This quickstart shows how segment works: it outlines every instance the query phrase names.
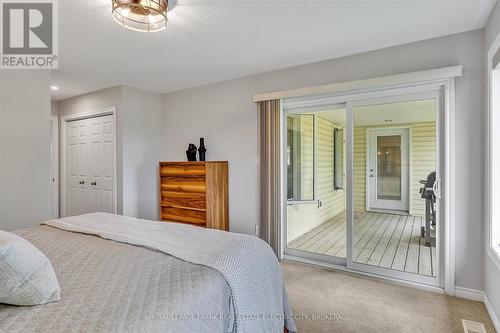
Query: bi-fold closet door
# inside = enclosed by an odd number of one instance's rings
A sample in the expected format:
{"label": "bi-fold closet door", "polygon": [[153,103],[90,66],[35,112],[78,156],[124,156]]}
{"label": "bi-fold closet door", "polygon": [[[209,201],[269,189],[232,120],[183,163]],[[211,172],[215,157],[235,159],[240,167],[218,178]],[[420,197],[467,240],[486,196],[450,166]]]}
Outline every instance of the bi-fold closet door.
{"label": "bi-fold closet door", "polygon": [[114,177],[115,161],[115,132],[112,115],[96,117],[67,122],[66,145],[66,198],[66,216],[95,212],[106,212],[113,213],[115,209],[115,181]]}

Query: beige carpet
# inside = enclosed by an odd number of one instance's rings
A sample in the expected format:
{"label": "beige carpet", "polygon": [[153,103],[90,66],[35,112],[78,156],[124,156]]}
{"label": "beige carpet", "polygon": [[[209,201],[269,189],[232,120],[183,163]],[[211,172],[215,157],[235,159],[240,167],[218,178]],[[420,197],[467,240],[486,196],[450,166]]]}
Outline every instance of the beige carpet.
{"label": "beige carpet", "polygon": [[488,332],[495,332],[483,303],[470,301],[435,293],[388,283],[378,280],[315,267],[288,261],[283,261],[282,266],[285,280],[294,314],[303,317],[297,320],[297,326],[300,333],[353,332],[359,333],[366,332],[413,332],[463,332],[461,318],[467,319],[484,323]]}

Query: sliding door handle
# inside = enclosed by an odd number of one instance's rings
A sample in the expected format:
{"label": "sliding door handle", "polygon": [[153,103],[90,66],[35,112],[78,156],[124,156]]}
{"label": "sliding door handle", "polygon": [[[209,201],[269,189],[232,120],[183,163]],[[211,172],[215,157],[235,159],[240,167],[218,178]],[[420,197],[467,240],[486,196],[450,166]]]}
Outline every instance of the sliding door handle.
{"label": "sliding door handle", "polygon": [[436,198],[440,199],[442,198],[441,187],[441,183],[442,183],[441,179],[436,179],[434,183],[432,188],[433,194],[434,194]]}

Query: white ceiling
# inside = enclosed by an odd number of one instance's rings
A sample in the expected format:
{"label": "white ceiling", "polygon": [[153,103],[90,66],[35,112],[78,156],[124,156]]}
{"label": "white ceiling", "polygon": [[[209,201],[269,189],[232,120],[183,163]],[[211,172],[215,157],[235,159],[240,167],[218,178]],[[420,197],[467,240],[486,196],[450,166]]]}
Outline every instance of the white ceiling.
{"label": "white ceiling", "polygon": [[[432,122],[436,120],[436,107],[434,98],[429,100],[421,100],[363,106],[356,107],[353,111],[354,115],[354,126],[367,126],[384,125],[407,124],[423,122]],[[346,108],[340,108],[338,109],[333,109],[316,112],[317,115],[334,123],[340,125],[345,125],[346,119]]]}
{"label": "white ceiling", "polygon": [[130,31],[119,26],[111,18],[111,0],[60,0],[60,12],[59,47],[60,69],[53,72],[52,84],[59,86],[59,91],[53,93],[53,99],[61,99],[106,87],[123,84],[162,93],[248,75],[392,46],[480,28],[484,27],[496,0],[205,0],[170,0],[169,25],[163,32],[149,34]]}

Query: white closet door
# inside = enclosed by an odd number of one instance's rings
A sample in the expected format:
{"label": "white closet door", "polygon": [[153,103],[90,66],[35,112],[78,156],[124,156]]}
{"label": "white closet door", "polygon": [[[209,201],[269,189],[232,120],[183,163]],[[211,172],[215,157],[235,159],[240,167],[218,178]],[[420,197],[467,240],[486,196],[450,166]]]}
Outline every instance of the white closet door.
{"label": "white closet door", "polygon": [[67,127],[67,203],[67,215],[76,215],[84,213],[89,209],[85,199],[88,198],[90,184],[88,179],[89,159],[88,125],[86,120],[70,122]]}
{"label": "white closet door", "polygon": [[67,150],[66,176],[67,178],[66,182],[67,186],[66,193],[66,215],[72,216],[73,215],[77,215],[79,211],[78,205],[79,199],[79,191],[78,166],[79,145],[78,144],[78,122],[70,122],[67,126],[67,131],[66,135],[67,141]]}
{"label": "white closet door", "polygon": [[115,154],[113,116],[98,117],[69,122],[67,128],[67,215],[69,216],[100,211],[114,213],[114,166]]}
{"label": "white closet door", "polygon": [[90,178],[91,190],[90,205],[92,211],[98,211],[114,213],[114,154],[114,143],[113,120],[112,116],[105,116],[103,117],[93,118],[89,119],[89,123],[91,131],[90,141],[91,151],[91,180]]}

